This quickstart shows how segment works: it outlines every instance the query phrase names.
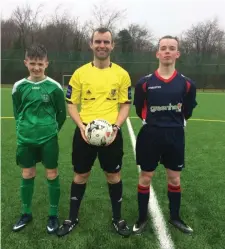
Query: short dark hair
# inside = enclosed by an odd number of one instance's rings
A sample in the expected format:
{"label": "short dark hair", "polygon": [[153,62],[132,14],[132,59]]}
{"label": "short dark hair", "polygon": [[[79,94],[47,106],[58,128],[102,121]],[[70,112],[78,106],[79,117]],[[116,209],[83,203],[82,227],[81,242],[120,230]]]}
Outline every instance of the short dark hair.
{"label": "short dark hair", "polygon": [[93,40],[95,32],[98,32],[103,34],[104,33],[109,32],[110,33],[112,38],[112,42],[113,42],[113,38],[112,31],[108,28],[104,27],[100,27],[96,29],[95,29],[92,34],[91,37],[91,42],[93,42]]}
{"label": "short dark hair", "polygon": [[178,44],[178,49],[179,47],[179,41],[178,37],[169,35],[168,35],[161,37],[159,40],[158,45],[158,49],[159,47],[160,41],[164,39],[172,39],[176,40]]}
{"label": "short dark hair", "polygon": [[35,59],[40,58],[38,59],[43,59],[48,57],[47,54],[47,50],[44,45],[40,44],[32,44],[28,49],[27,47],[25,54],[25,58]]}

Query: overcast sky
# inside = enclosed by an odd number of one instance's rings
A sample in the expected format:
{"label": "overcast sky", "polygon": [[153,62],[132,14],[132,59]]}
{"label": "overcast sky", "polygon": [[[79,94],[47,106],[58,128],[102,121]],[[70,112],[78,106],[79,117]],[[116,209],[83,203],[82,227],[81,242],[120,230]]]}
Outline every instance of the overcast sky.
{"label": "overcast sky", "polygon": [[40,4],[44,4],[44,8],[42,8],[42,15],[53,14],[57,6],[60,6],[60,13],[67,12],[69,16],[79,17],[80,22],[84,23],[85,20],[89,20],[92,13],[92,9],[94,5],[105,5],[113,9],[121,10],[126,9],[126,15],[122,22],[117,24],[120,27],[124,27],[128,24],[135,23],[146,26],[153,32],[156,37],[159,37],[168,34],[175,35],[179,35],[182,31],[186,30],[196,23],[217,17],[221,28],[225,29],[225,0],[109,0],[105,1],[99,0],[47,0],[44,1],[38,0],[18,0],[14,1],[10,0],[1,0],[1,14],[3,19],[10,17],[10,16],[17,6],[24,6],[27,4],[31,6],[35,11]]}

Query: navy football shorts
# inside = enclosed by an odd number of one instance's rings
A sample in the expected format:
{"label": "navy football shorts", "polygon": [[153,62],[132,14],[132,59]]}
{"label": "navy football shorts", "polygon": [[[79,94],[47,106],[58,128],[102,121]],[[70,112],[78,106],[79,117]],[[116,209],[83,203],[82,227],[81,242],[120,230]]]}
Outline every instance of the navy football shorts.
{"label": "navy football shorts", "polygon": [[176,171],[181,171],[184,167],[185,138],[184,131],[183,127],[173,127],[169,128],[159,127],[152,127],[145,124],[141,129],[137,137],[136,150],[136,161],[138,166],[139,164],[142,170],[150,172],[155,170],[159,163],[163,164],[165,168],[167,168]]}

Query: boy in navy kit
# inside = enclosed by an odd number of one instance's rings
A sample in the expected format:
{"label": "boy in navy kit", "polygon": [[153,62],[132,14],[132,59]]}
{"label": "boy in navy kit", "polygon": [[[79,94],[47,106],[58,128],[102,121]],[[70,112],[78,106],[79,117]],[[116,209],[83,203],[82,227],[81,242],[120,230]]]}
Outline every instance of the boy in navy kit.
{"label": "boy in navy kit", "polygon": [[138,185],[138,206],[139,216],[137,221],[133,227],[133,232],[139,235],[143,231],[147,223],[147,213],[150,194],[150,183],[155,170],[160,160],[166,169],[168,184],[168,193],[170,216],[169,222],[184,233],[192,233],[193,231],[180,217],[179,213],[181,201],[180,175],[184,165],[185,138],[184,133],[184,129],[185,123],[192,115],[193,110],[197,104],[196,99],[196,87],[192,80],[176,71],[175,66],[176,59],[180,56],[178,48],[178,41],[176,37],[169,36],[165,36],[160,39],[157,53],[156,55],[159,60],[159,67],[155,72],[140,79],[135,88],[134,103],[137,115],[142,119],[144,124],[137,137],[136,152],[136,159],[137,163],[141,168],[141,172]]}

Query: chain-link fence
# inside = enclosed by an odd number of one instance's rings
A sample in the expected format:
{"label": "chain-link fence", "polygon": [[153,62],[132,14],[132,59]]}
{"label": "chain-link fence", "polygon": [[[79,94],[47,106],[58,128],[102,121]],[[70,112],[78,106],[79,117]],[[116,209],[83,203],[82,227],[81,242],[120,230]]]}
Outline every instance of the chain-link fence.
{"label": "chain-link fence", "polygon": [[[204,57],[204,59],[201,57],[193,55],[183,56],[177,61],[177,68],[181,73],[195,81],[198,89],[221,89],[225,90],[225,58],[216,56]],[[54,53],[50,53],[49,56],[50,63],[47,72],[48,76],[66,85],[69,81],[69,77],[63,77],[63,75],[70,75],[80,66],[92,60],[93,55],[90,50],[88,52]],[[120,65],[129,72],[134,86],[138,79],[143,76],[153,72],[158,68],[158,62],[155,57],[155,53],[130,53],[126,54],[114,52],[111,57],[112,61]],[[1,67],[2,69],[1,75],[3,84],[12,84],[27,75],[27,70],[24,65],[23,61],[24,57],[24,51],[19,50],[10,50],[6,51],[2,51]],[[62,82],[63,78],[65,82]]]}

